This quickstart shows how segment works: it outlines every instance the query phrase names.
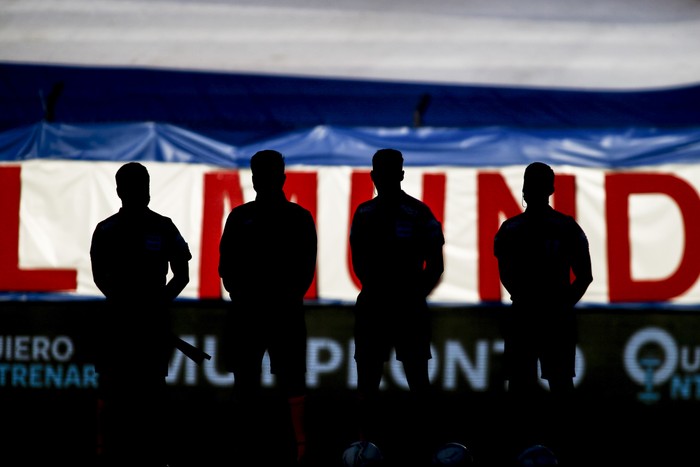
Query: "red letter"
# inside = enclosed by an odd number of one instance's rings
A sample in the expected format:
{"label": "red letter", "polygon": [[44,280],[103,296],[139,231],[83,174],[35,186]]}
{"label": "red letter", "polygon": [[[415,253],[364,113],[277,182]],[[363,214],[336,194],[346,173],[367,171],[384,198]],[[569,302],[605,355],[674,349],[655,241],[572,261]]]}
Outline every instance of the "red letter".
{"label": "red letter", "polygon": [[557,174],[555,181],[555,192],[552,198],[552,204],[553,208],[563,213],[576,218],[576,193],[575,178],[573,175],[563,174]]}
{"label": "red letter", "polygon": [[423,177],[423,201],[428,205],[439,222],[444,226],[445,194],[446,178],[445,174],[426,173]]}
{"label": "red letter", "polygon": [[228,210],[244,202],[238,171],[233,172],[217,172],[205,174],[204,183],[203,210],[200,258],[199,296],[203,299],[221,298],[221,281],[218,273],[219,251],[219,245],[223,229],[224,219],[229,212],[225,212],[224,198],[228,200]]}
{"label": "red letter", "polygon": [[0,290],[7,291],[34,292],[52,292],[73,290],[77,289],[77,272],[73,269],[50,269],[20,270],[18,249],[19,241],[21,179],[20,174],[20,167],[1,167],[0,172],[0,216],[3,220],[3,226],[0,230]]}
{"label": "red letter", "polygon": [[502,175],[495,173],[479,173],[477,181],[478,207],[478,233],[477,237],[479,257],[479,295],[482,301],[501,301],[500,279],[497,262],[493,252],[493,241],[502,221],[501,214],[508,218],[518,214],[522,211],[519,204],[513,196]]}
{"label": "red letter", "polygon": [[[700,236],[700,200],[694,188],[678,177],[668,174],[650,174],[631,173],[627,174],[611,174],[606,176],[606,216],[608,229],[607,240],[609,279],[609,300],[615,302],[664,301],[677,296],[688,290],[696,281],[700,272],[700,245],[697,240]],[[684,221],[685,246],[681,261],[676,270],[670,277],[660,280],[634,280],[631,276],[631,260],[629,230],[629,196],[636,193],[652,193],[665,194],[675,201],[681,212]]]}
{"label": "red letter", "polygon": [[[317,172],[287,172],[287,176],[284,188],[284,192],[289,200],[297,203],[310,211],[315,222],[316,222],[317,206]],[[306,299],[314,299],[318,298],[317,289],[317,280],[315,275],[312,283],[305,296]]]}

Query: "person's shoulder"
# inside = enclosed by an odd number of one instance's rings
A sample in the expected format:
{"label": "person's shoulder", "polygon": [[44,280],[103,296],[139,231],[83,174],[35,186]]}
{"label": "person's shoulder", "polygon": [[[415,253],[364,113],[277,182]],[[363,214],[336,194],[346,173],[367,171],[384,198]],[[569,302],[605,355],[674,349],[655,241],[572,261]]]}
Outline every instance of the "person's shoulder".
{"label": "person's shoulder", "polygon": [[154,211],[150,209],[146,209],[146,216],[151,222],[155,222],[165,224],[174,224],[171,218],[158,212]]}
{"label": "person's shoulder", "polygon": [[555,209],[550,209],[550,216],[558,222],[563,224],[574,225],[578,226],[576,219],[571,215]]}
{"label": "person's shoulder", "polygon": [[583,229],[578,222],[574,216],[552,209],[551,213],[551,217],[559,227],[562,231],[567,232],[571,235],[585,236]]}
{"label": "person's shoulder", "polygon": [[402,203],[404,203],[419,206],[421,205],[425,205],[425,203],[417,198],[409,194],[403,190],[401,190],[399,194],[400,199]]}
{"label": "person's shoulder", "polygon": [[401,204],[404,208],[409,210],[413,212],[422,213],[428,213],[432,214],[430,207],[423,201],[409,194],[402,190],[400,194],[400,198]]}
{"label": "person's shoulder", "polygon": [[309,224],[307,225],[315,224],[314,218],[312,213],[310,210],[299,204],[288,200],[285,204],[286,212],[285,216],[289,222],[302,223]]}
{"label": "person's shoulder", "polygon": [[119,222],[120,218],[119,212],[117,212],[104,219],[100,221],[96,224],[95,231],[101,231],[110,230],[114,228]]}
{"label": "person's shoulder", "polygon": [[573,220],[573,216],[556,209],[551,206],[550,205],[547,211],[547,212],[550,216],[555,218],[559,220],[566,221]]}
{"label": "person's shoulder", "polygon": [[146,212],[147,225],[155,232],[160,232],[175,235],[179,233],[179,230],[172,218],[155,211],[148,209]]}
{"label": "person's shoulder", "polygon": [[303,206],[295,202],[291,201],[287,201],[285,204],[287,208],[288,209],[293,212],[301,214],[311,214],[311,211]]}
{"label": "person's shoulder", "polygon": [[506,232],[511,230],[518,229],[522,225],[523,225],[527,218],[525,213],[521,212],[510,217],[504,220],[501,224],[499,230],[502,232]]}
{"label": "person's shoulder", "polygon": [[230,211],[229,216],[245,216],[249,215],[255,210],[257,206],[255,201],[250,201],[243,203],[233,207]]}
{"label": "person's shoulder", "polygon": [[368,213],[373,211],[377,208],[378,200],[377,198],[373,198],[362,202],[357,206],[356,210],[356,214],[363,214]]}

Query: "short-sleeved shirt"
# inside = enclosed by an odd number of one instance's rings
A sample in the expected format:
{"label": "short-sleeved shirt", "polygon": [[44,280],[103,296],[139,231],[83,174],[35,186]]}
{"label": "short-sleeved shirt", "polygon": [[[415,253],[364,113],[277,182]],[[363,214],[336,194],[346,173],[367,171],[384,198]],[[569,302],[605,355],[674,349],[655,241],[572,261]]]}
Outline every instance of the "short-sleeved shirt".
{"label": "short-sleeved shirt", "polygon": [[377,197],[360,204],[354,213],[350,234],[350,242],[353,266],[362,286],[355,307],[356,358],[362,358],[367,353],[379,353],[388,358],[389,347],[395,347],[399,360],[405,357],[430,358],[430,330],[428,309],[421,279],[425,261],[429,254],[445,244],[441,225],[425,203],[401,191],[397,199],[384,199]]}
{"label": "short-sleeved shirt", "polygon": [[110,290],[108,299],[122,301],[159,299],[158,295],[166,285],[170,261],[190,261],[192,256],[187,243],[171,219],[161,215],[147,208],[133,213],[123,209],[97,224],[93,234],[90,252],[93,271],[106,275]]}
{"label": "short-sleeved shirt", "polygon": [[559,212],[548,206],[535,210],[529,209],[504,221],[494,239],[494,253],[498,260],[502,281],[511,296],[512,306],[504,314],[503,326],[505,350],[506,373],[512,375],[533,367],[540,358],[543,379],[548,379],[553,375],[574,376],[577,325],[571,293],[571,272],[590,276],[590,257],[587,237],[574,218]]}
{"label": "short-sleeved shirt", "polygon": [[220,243],[219,274],[231,299],[224,338],[225,366],[232,372],[244,364],[256,368],[264,350],[269,350],[273,373],[293,367],[298,371],[305,371],[306,330],[303,304],[305,295],[313,281],[317,255],[317,238],[315,222],[309,210],[288,200],[281,194],[273,199],[256,200],[235,207],[228,215]]}
{"label": "short-sleeved shirt", "polygon": [[[162,364],[164,352],[170,349],[163,343],[170,331],[170,322],[163,298],[170,261],[189,261],[192,257],[187,243],[171,219],[146,208],[132,211],[121,208],[119,212],[99,222],[93,233],[90,254],[94,278],[100,277],[111,312],[102,323],[107,337],[103,344],[104,351],[110,351],[111,364],[129,367],[135,372],[148,356],[158,352]],[[155,352],[148,349],[167,349]],[[151,373],[146,367],[145,372]]]}
{"label": "short-sleeved shirt", "polygon": [[590,271],[590,261],[588,239],[573,217],[559,212],[548,206],[536,211],[527,210],[504,221],[494,239],[494,253],[498,260],[503,281],[510,294],[513,303],[523,305],[530,304],[560,306],[573,306],[569,299],[569,294],[571,287],[571,271],[584,270]]}

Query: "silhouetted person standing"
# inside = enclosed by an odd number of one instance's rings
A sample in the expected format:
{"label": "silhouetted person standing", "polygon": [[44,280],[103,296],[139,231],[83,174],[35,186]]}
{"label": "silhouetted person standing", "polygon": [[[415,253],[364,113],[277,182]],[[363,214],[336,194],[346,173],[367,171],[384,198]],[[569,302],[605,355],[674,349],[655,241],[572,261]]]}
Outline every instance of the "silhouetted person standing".
{"label": "silhouetted person standing", "polygon": [[[100,321],[96,367],[99,374],[100,397],[104,404],[103,416],[104,454],[110,465],[166,465],[166,459],[165,388],[169,360],[174,349],[169,306],[189,282],[189,262],[192,258],[188,245],[171,219],[149,209],[150,195],[150,178],[146,167],[135,161],[123,165],[116,173],[116,191],[123,205],[118,212],[98,223],[93,233],[90,251],[93,279],[106,298],[106,312]],[[168,280],[169,269],[173,276]]]}
{"label": "silhouetted person standing", "polygon": [[[523,423],[530,430],[537,419],[557,426],[548,427],[564,436],[565,427],[556,423],[572,419],[576,348],[578,338],[577,323],[574,307],[584,295],[593,278],[587,237],[574,218],[554,210],[549,204],[549,197],[555,192],[555,175],[550,166],[540,162],[535,162],[527,166],[524,174],[523,197],[526,204],[525,211],[504,221],[494,239],[494,250],[498,263],[501,282],[509,293],[512,303],[503,316],[504,357],[508,391],[514,404],[513,421]],[[541,369],[541,378],[548,381],[552,414],[557,418],[549,420],[538,401],[546,401],[539,386],[538,363]]]}
{"label": "silhouetted person standing", "polygon": [[308,210],[287,199],[283,189],[286,178],[284,156],[275,150],[262,150],[253,155],[250,162],[255,199],[232,209],[227,218],[220,244],[219,273],[231,299],[223,339],[223,349],[226,368],[234,373],[234,393],[238,412],[239,434],[244,453],[251,454],[248,465],[269,461],[269,445],[260,444],[263,438],[260,416],[262,359],[267,350],[276,384],[286,400],[297,450],[296,457],[298,461],[304,460],[306,439],[304,421],[306,386],[306,357],[307,331],[305,318],[304,297],[314,279],[317,254],[317,237],[314,219]]}
{"label": "silhouetted person standing", "polygon": [[394,348],[397,360],[401,361],[414,404],[406,409],[413,412],[408,418],[416,422],[417,438],[434,429],[426,419],[431,389],[427,362],[432,358],[430,346],[432,336],[430,311],[427,302],[427,297],[439,283],[444,269],[443,249],[444,239],[441,225],[426,204],[404,192],[401,187],[404,176],[402,152],[394,149],[380,149],[373,155],[371,176],[378,196],[359,205],[353,216],[350,234],[350,244],[354,271],[362,286],[354,308],[355,318],[354,333],[358,383],[357,390],[361,437],[373,442],[378,434],[377,401],[385,365]]}

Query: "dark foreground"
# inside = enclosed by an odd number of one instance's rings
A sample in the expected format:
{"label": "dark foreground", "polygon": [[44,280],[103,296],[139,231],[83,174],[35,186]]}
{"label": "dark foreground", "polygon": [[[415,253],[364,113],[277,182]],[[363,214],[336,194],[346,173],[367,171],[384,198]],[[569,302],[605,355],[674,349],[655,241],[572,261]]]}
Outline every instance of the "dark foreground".
{"label": "dark foreground", "polygon": [[[434,442],[458,442],[468,447],[474,458],[473,466],[496,467],[513,465],[518,452],[531,444],[546,444],[559,453],[559,465],[576,467],[653,465],[670,466],[697,465],[698,410],[692,405],[666,403],[662,409],[637,403],[622,403],[614,401],[581,401],[575,423],[569,428],[554,427],[547,435],[537,435],[533,432],[516,440],[508,426],[502,396],[486,396],[479,394],[443,394],[438,399],[435,413],[438,421],[428,431]],[[33,398],[2,397],[3,464],[12,467],[55,465],[88,466],[99,465],[94,446],[93,400],[85,396],[57,399],[48,394],[34,394]],[[247,455],[264,466],[285,467],[294,465],[290,460],[289,433],[279,415],[284,408],[273,401],[260,413],[265,440],[258,446],[251,444],[243,446],[233,429],[234,412],[232,406],[214,398],[209,399],[181,397],[174,401],[174,419],[171,425],[171,467],[204,467],[252,465],[240,457]],[[341,453],[356,439],[354,411],[351,394],[330,392],[310,394],[307,413],[308,429],[308,467],[342,467]],[[406,413],[404,396],[387,394],[382,407],[386,416],[382,434],[376,442],[384,454],[386,466],[420,466],[427,450],[432,449],[430,442],[411,428],[411,415]],[[537,419],[523,421],[524,425],[536,427]]]}

